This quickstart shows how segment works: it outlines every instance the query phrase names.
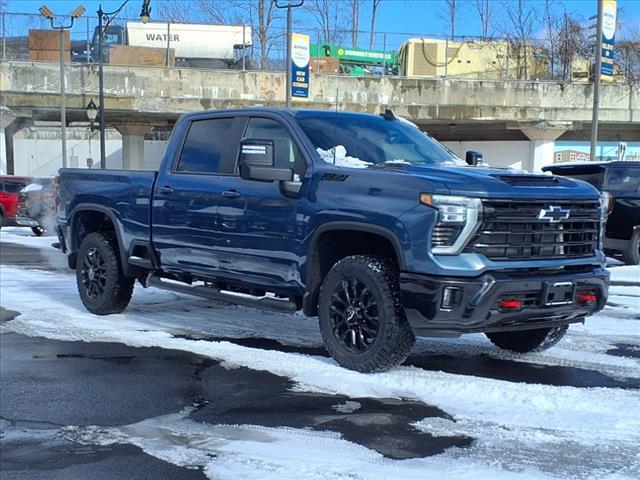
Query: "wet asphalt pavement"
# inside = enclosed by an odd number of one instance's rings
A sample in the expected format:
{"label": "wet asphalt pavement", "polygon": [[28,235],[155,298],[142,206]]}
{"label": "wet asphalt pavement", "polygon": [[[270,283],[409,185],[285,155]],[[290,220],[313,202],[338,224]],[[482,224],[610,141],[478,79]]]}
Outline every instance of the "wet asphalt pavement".
{"label": "wet asphalt pavement", "polygon": [[[431,416],[453,420],[448,413],[417,401],[390,399],[355,398],[293,391],[291,381],[267,372],[240,368],[228,369],[212,359],[186,352],[155,348],[136,348],[114,343],[65,342],[24,336],[4,330],[0,335],[0,478],[5,479],[104,479],[122,478],[151,479],[206,479],[203,471],[178,467],[151,456],[132,445],[84,445],[65,438],[60,432],[64,427],[96,425],[103,427],[128,425],[148,418],[180,412],[187,408],[193,421],[215,424],[250,424],[270,427],[281,426],[339,432],[344,438],[377,451],[388,458],[405,459],[438,454],[451,447],[467,447],[474,439],[465,436],[433,437],[412,427],[412,423]],[[423,369],[521,382],[588,387],[640,388],[638,380],[608,377],[600,372],[571,367],[535,365],[493,358],[482,354],[456,357],[442,354],[415,354],[406,363]],[[61,265],[52,266],[35,250],[19,246],[0,244],[1,264],[61,270]],[[268,338],[224,339],[255,348],[327,355],[324,349],[286,346]],[[638,356],[638,347],[620,344],[611,355]],[[0,325],[19,313],[1,309]],[[344,405],[358,405],[356,409],[340,408]]]}

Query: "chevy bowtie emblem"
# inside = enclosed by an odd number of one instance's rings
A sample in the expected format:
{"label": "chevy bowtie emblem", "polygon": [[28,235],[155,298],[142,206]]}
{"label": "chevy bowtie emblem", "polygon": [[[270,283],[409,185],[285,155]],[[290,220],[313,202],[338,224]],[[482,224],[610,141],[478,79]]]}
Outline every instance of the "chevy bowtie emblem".
{"label": "chevy bowtie emblem", "polygon": [[563,209],[559,206],[549,206],[548,208],[539,210],[538,219],[546,220],[550,223],[557,223],[564,219],[568,219],[570,215],[570,210],[566,209]]}

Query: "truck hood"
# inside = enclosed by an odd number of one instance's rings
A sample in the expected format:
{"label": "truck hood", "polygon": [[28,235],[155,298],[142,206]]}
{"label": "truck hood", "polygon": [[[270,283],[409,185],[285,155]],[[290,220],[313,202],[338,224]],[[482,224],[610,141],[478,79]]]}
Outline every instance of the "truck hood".
{"label": "truck hood", "polygon": [[492,168],[461,166],[407,166],[385,165],[378,167],[394,172],[421,178],[440,184],[447,189],[451,195],[459,195],[484,198],[503,198],[507,199],[524,198],[552,198],[559,199],[568,198],[575,199],[580,198],[591,199],[599,197],[599,191],[586,182],[569,179],[565,177],[524,173],[515,170]]}

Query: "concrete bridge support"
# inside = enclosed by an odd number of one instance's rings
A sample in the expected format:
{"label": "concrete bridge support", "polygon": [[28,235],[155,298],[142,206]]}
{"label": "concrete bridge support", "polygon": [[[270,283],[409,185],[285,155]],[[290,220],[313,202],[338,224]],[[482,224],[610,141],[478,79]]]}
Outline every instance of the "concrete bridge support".
{"label": "concrete bridge support", "polygon": [[535,173],[540,173],[543,166],[552,164],[554,161],[555,145],[555,141],[568,130],[574,128],[571,123],[563,123],[551,124],[544,122],[536,125],[524,126],[519,127],[524,134],[531,142],[529,163],[524,170]]}
{"label": "concrete bridge support", "polygon": [[122,165],[124,169],[131,170],[143,170],[145,154],[144,147],[144,136],[151,130],[151,126],[143,124],[122,124],[114,126],[122,136]]}

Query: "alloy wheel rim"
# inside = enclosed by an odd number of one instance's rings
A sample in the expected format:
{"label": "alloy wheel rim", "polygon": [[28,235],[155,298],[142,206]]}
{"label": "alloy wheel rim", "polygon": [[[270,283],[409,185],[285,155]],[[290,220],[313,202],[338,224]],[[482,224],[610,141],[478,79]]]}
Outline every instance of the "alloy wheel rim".
{"label": "alloy wheel rim", "polygon": [[331,297],[330,308],[330,315],[331,329],[334,336],[347,350],[353,353],[365,353],[372,345],[378,336],[380,329],[380,322],[378,305],[372,291],[369,286],[354,277],[343,279],[336,287]]}
{"label": "alloy wheel rim", "polygon": [[81,273],[83,286],[88,296],[93,299],[99,298],[104,292],[106,287],[107,275],[104,259],[102,255],[97,248],[92,247],[87,253],[83,260],[82,270]]}

